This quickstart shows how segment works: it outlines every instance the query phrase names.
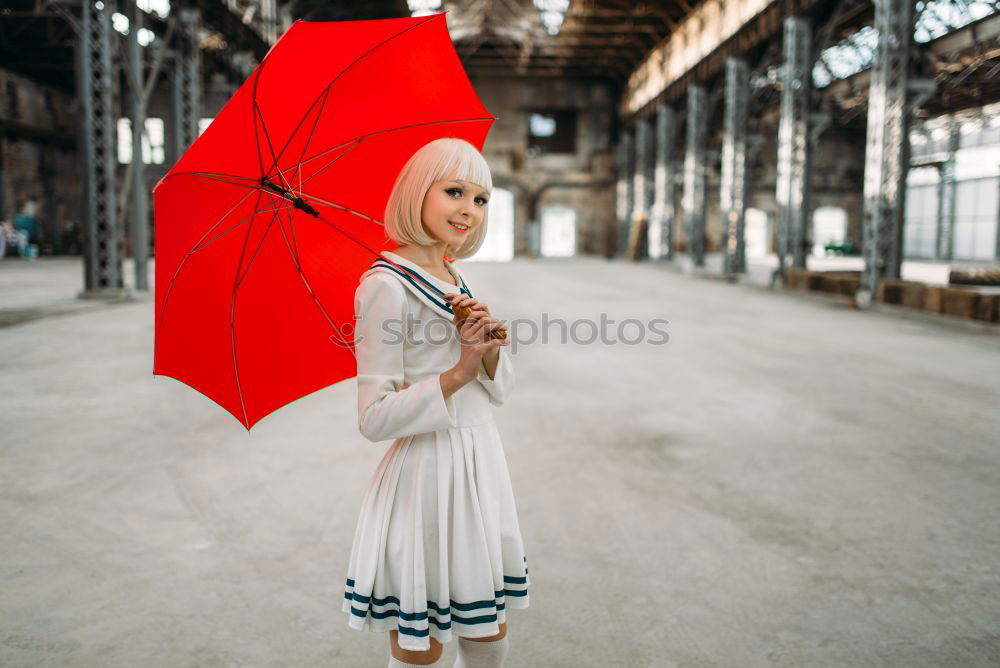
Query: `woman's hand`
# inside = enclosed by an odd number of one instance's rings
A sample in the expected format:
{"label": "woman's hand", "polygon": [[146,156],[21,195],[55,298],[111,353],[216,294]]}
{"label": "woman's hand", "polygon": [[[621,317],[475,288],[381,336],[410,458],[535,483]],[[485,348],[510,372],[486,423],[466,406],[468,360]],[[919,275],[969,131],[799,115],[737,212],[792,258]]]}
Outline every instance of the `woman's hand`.
{"label": "woman's hand", "polygon": [[484,356],[495,348],[510,345],[509,341],[490,337],[489,332],[501,326],[501,321],[490,316],[487,306],[471,298],[457,295],[450,295],[456,305],[464,305],[473,309],[464,320],[457,315],[452,319],[458,329],[461,346],[460,359],[456,366],[463,379],[470,381],[476,378]]}
{"label": "woman's hand", "polygon": [[461,306],[474,310],[481,310],[485,311],[488,317],[493,317],[486,304],[468,296],[463,294],[449,293],[444,293],[444,297],[454,309]]}
{"label": "woman's hand", "polygon": [[[444,293],[444,297],[451,304],[452,308],[455,313],[464,312],[466,308],[472,312],[481,311],[485,312],[486,317],[492,319],[492,315],[487,305],[473,298],[462,294],[448,293]],[[494,324],[498,322],[494,319],[488,330],[493,338],[498,338],[505,339],[507,335],[506,327],[502,323]]]}

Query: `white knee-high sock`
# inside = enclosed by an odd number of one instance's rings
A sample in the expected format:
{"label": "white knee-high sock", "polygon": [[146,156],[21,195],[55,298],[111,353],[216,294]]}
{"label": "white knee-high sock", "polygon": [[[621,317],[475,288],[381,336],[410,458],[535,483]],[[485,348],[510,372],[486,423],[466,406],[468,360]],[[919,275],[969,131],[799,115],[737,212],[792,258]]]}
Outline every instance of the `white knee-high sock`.
{"label": "white knee-high sock", "polygon": [[459,637],[457,658],[453,668],[502,668],[509,648],[509,643],[506,634],[501,640],[487,642],[479,642]]}
{"label": "white knee-high sock", "polygon": [[[421,664],[412,664],[400,661],[394,657],[390,654],[388,666],[387,668],[421,668]],[[426,665],[432,665],[431,663]]]}

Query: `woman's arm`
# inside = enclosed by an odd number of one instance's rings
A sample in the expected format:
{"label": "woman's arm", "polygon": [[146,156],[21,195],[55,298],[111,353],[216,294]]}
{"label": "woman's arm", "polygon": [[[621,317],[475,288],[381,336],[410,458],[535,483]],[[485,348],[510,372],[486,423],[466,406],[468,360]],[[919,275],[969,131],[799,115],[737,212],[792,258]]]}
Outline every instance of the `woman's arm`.
{"label": "woman's arm", "polygon": [[473,379],[464,374],[457,368],[454,367],[440,374],[440,382],[443,394],[445,398],[449,397]]}
{"label": "woman's arm", "polygon": [[490,402],[496,406],[501,406],[511,394],[515,383],[515,376],[510,356],[509,351],[501,351],[501,348],[496,348],[497,358],[492,374],[486,364],[486,354],[476,377],[490,395]]}
{"label": "woman's arm", "polygon": [[499,348],[493,349],[486,352],[483,357],[482,364],[489,378],[492,379],[495,375],[499,358]]}
{"label": "woman's arm", "polygon": [[[355,294],[355,311],[358,316],[356,327],[355,350],[357,369],[359,430],[368,440],[375,442],[448,428],[456,425],[455,407],[448,398],[455,390],[446,393],[446,387],[462,379],[451,370],[404,387],[404,344],[397,332],[402,333],[406,314],[405,288],[393,277],[376,272],[362,281]],[[387,319],[397,323],[389,333],[382,328]]]}

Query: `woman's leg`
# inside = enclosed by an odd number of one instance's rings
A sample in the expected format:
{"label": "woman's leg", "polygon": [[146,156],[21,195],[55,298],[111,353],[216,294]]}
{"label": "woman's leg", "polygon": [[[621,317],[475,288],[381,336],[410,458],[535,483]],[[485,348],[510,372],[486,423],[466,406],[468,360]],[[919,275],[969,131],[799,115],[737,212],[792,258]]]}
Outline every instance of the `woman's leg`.
{"label": "woman's leg", "polygon": [[506,636],[506,622],[500,625],[500,632],[494,636],[482,638],[474,638],[458,637],[458,653],[453,668],[500,668],[503,664],[509,648],[509,642]]}
{"label": "woman's leg", "polygon": [[443,649],[442,644],[434,638],[430,638],[430,650],[422,651],[407,650],[400,647],[398,643],[398,630],[390,630],[390,652],[392,657],[406,664],[417,665],[430,665],[436,662],[441,656]]}
{"label": "woman's leg", "polygon": [[479,638],[466,638],[467,640],[479,642],[491,642],[503,639],[506,635],[507,631],[507,626],[506,622],[499,624],[500,630],[498,634],[494,636]]}

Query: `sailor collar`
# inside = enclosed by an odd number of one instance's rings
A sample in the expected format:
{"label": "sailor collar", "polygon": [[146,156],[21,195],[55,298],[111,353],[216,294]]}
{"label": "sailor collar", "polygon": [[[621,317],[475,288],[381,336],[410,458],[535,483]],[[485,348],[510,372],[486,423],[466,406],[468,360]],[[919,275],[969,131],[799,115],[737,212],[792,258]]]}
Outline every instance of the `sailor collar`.
{"label": "sailor collar", "polygon": [[443,296],[448,292],[473,296],[464,279],[454,266],[449,265],[446,267],[459,284],[455,285],[434,276],[415,263],[397,254],[387,251],[382,251],[381,255],[361,277],[363,279],[371,273],[378,271],[392,274],[419,299],[433,310],[449,320],[454,317],[454,312],[449,302]]}

